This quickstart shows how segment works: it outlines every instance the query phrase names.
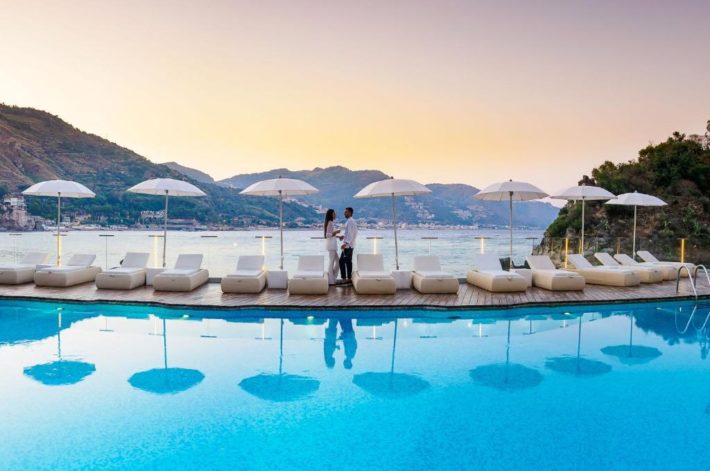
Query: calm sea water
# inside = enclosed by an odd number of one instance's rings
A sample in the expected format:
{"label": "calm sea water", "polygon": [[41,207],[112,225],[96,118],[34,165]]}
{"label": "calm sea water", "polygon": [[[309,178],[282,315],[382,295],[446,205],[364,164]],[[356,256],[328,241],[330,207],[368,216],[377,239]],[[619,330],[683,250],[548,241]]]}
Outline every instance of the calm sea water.
{"label": "calm sea water", "polygon": [[[208,268],[212,276],[223,276],[234,269],[238,255],[266,253],[268,267],[276,268],[279,264],[279,233],[275,230],[255,231],[203,232],[169,232],[167,246],[167,265],[173,264],[179,253],[202,253],[206,256],[203,265]],[[401,268],[411,268],[413,256],[431,253],[439,256],[446,270],[459,276],[464,276],[471,266],[470,253],[484,251],[502,256],[508,256],[508,232],[504,230],[443,230],[398,230]],[[105,267],[117,266],[127,251],[141,251],[151,253],[150,266],[159,266],[162,262],[162,245],[161,232],[154,233],[135,231],[109,232],[91,232],[73,231],[62,237],[62,252],[65,261],[73,253],[93,253],[97,255],[96,264]],[[0,262],[11,262],[18,259],[27,251],[46,251],[54,256],[56,249],[56,237],[49,232],[35,232],[13,236],[7,233],[0,233]],[[287,270],[295,269],[298,255],[315,254],[326,254],[321,231],[285,231],[284,236],[284,265]],[[387,266],[395,267],[393,234],[391,230],[360,230],[357,251],[363,253],[383,253]],[[525,256],[529,255],[535,242],[540,243],[543,230],[515,230],[514,257],[516,263],[523,263]],[[367,239],[379,236],[383,239]],[[100,237],[107,234],[113,237]]]}
{"label": "calm sea water", "polygon": [[709,304],[676,303],[525,309],[480,312],[372,311],[316,311],[312,312],[172,310],[152,307],[0,301],[0,469],[329,469],[576,469],[702,470],[710,468]]}

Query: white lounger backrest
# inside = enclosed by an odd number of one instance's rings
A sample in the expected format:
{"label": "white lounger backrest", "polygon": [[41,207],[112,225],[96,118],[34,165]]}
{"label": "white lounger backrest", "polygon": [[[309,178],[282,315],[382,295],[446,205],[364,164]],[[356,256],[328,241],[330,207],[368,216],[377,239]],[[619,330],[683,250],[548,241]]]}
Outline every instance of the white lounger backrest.
{"label": "white lounger backrest", "polygon": [[238,260],[236,270],[239,271],[260,271],[263,269],[265,257],[264,256],[258,255],[251,255],[247,256],[240,256]]}
{"label": "white lounger backrest", "polygon": [[36,252],[28,252],[21,260],[20,264],[25,265],[36,265],[45,263],[48,257],[48,253]]}
{"label": "white lounger backrest", "polygon": [[555,270],[556,268],[549,256],[541,255],[536,255],[534,256],[527,256],[526,260],[531,269],[536,270]]}
{"label": "white lounger backrest", "polygon": [[202,254],[180,254],[175,264],[175,269],[200,269],[202,264],[203,256]]}
{"label": "white lounger backrest", "polygon": [[357,270],[360,272],[384,272],[384,262],[382,254],[357,254]]}
{"label": "white lounger backrest", "polygon": [[69,260],[66,265],[68,266],[72,266],[89,267],[94,261],[97,255],[91,254],[74,254]]}
{"label": "white lounger backrest", "polygon": [[605,252],[598,252],[593,255],[605,266],[619,266],[619,263],[609,254]]}
{"label": "white lounger backrest", "polygon": [[305,256],[299,256],[297,271],[302,272],[324,272],[324,256],[320,255],[307,255]]}
{"label": "white lounger backrest", "polygon": [[425,256],[414,256],[414,271],[421,272],[438,272],[442,271],[440,261],[438,256],[430,255]]}
{"label": "white lounger backrest", "polygon": [[580,269],[595,268],[583,255],[579,254],[572,254],[568,256],[568,261],[573,264],[575,268]]}
{"label": "white lounger backrest", "polygon": [[614,258],[623,265],[639,265],[637,264],[639,263],[632,259],[629,255],[625,254],[617,254],[613,256],[615,257]]}
{"label": "white lounger backrest", "polygon": [[122,267],[127,268],[145,268],[148,262],[150,255],[149,253],[127,252],[121,264]]}
{"label": "white lounger backrest", "polygon": [[500,259],[494,254],[474,254],[473,257],[474,267],[480,271],[498,271],[502,270]]}
{"label": "white lounger backrest", "polygon": [[648,251],[643,250],[639,250],[638,252],[637,250],[637,255],[644,261],[650,263],[659,263],[659,260],[652,254]]}

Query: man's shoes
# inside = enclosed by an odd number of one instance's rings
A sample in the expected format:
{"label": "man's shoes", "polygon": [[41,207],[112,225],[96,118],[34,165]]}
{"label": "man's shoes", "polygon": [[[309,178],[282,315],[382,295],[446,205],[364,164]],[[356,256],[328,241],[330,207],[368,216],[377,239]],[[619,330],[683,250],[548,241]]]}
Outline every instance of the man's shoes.
{"label": "man's shoes", "polygon": [[336,286],[345,286],[350,285],[352,284],[352,280],[350,279],[345,280],[341,279],[336,281]]}

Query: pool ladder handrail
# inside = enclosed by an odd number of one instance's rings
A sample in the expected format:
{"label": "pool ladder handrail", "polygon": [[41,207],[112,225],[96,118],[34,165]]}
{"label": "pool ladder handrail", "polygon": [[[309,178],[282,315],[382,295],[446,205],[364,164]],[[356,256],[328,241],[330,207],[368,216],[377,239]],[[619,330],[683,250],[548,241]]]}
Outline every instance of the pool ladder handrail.
{"label": "pool ladder handrail", "polygon": [[[698,298],[698,296],[694,280],[693,275],[687,265],[682,265],[677,269],[676,286],[676,294],[680,293],[679,292],[679,285],[681,278],[681,273],[684,268],[688,272],[688,276],[691,287],[693,292],[696,299]],[[697,267],[696,270],[697,273]]]}
{"label": "pool ladder handrail", "polygon": [[678,314],[677,310],[674,314],[674,321],[676,330],[679,334],[684,335],[688,330],[691,324],[697,332],[701,332],[707,327],[710,320],[710,310],[709,310],[701,327],[697,327],[693,321],[696,314],[698,308],[698,304],[695,304],[686,324],[684,328],[680,329],[678,325]]}

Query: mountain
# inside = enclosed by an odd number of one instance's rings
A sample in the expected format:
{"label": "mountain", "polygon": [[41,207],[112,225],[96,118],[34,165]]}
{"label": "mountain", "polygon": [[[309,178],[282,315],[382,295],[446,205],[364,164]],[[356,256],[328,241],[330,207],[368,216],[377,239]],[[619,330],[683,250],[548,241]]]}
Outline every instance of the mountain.
{"label": "mountain", "polygon": [[[217,182],[222,185],[241,189],[259,180],[279,177],[303,179],[321,190],[317,194],[298,198],[313,205],[325,208],[336,208],[342,213],[342,209],[348,206],[355,207],[357,219],[375,222],[391,218],[391,201],[385,198],[361,200],[356,199],[352,196],[369,183],[388,178],[385,173],[375,170],[366,170],[354,171],[341,166],[326,167],[310,170],[293,171],[282,168],[259,173],[239,175]],[[463,184],[428,184],[432,194],[398,200],[398,219],[412,224],[421,223],[429,223],[441,225],[506,225],[508,220],[508,204],[474,200],[473,196],[480,190],[474,187]],[[538,227],[546,227],[557,215],[559,209],[547,203],[537,202],[528,202],[515,204],[515,225]]]}
{"label": "mountain", "polygon": [[180,164],[176,162],[166,162],[162,164],[173,170],[198,182],[211,184],[215,183],[214,179],[206,173],[196,169],[187,167]]}
{"label": "mountain", "polygon": [[[688,248],[694,260],[710,261],[710,169],[710,139],[696,135],[687,136],[676,132],[664,142],[641,149],[636,159],[618,165],[608,161],[592,170],[592,178],[583,177],[583,181],[603,187],[615,194],[637,191],[657,196],[666,202],[668,206],[638,209],[637,237],[643,241],[642,246],[654,249],[662,256],[678,258],[679,238],[688,238]],[[592,237],[612,238],[617,237],[631,237],[633,221],[633,207],[628,207],[602,204],[598,202],[587,202],[585,218],[585,235],[590,241]],[[560,210],[558,218],[547,228],[546,236],[552,238],[578,235],[581,228],[581,208],[579,204],[568,204]]]}
{"label": "mountain", "polygon": [[[99,137],[76,129],[59,118],[43,111],[0,104],[0,195],[17,193],[38,181],[60,178],[79,181],[94,191],[97,197],[90,199],[64,199],[62,204],[66,214],[86,214],[90,216],[89,222],[124,224],[132,224],[138,221],[142,210],[160,210],[164,206],[161,198],[125,193],[127,188],[149,178],[166,177],[191,181],[207,193],[205,198],[171,198],[170,218],[195,219],[201,223],[222,224],[239,227],[255,224],[274,224],[278,219],[278,204],[274,198],[258,198],[241,196],[233,189],[210,183],[202,183],[175,171],[164,165],[156,164],[130,150]],[[296,203],[287,203],[284,208],[285,218],[291,221],[301,220],[305,223],[319,221],[321,217],[312,209]],[[30,197],[26,199],[30,213],[52,219],[57,206],[51,198]]]}

